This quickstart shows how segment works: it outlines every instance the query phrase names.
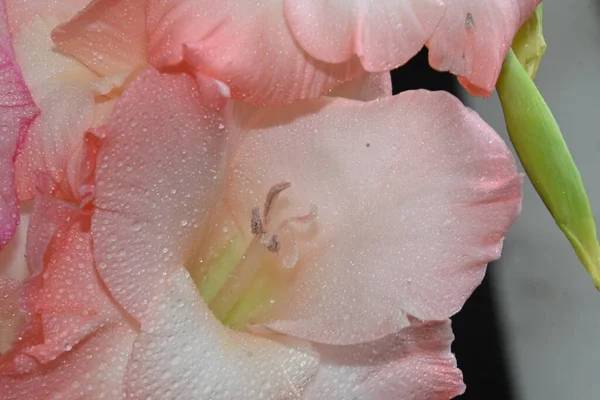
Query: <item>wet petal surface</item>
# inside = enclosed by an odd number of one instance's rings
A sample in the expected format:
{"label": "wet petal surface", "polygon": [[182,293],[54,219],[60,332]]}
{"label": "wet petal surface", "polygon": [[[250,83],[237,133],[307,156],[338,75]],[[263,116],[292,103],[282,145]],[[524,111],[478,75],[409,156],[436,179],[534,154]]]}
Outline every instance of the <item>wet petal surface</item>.
{"label": "wet petal surface", "polygon": [[151,63],[159,69],[177,64],[184,60],[189,64],[203,73],[229,85],[232,97],[261,104],[272,103],[286,103],[299,98],[313,98],[325,93],[335,86],[360,75],[363,71],[357,59],[341,64],[331,64],[317,60],[305,53],[295,42],[286,24],[281,0],[242,1],[226,0],[201,1],[197,0],[151,0],[148,7],[148,29],[150,41],[149,52]]}
{"label": "wet petal surface", "polygon": [[151,69],[139,76],[123,94],[108,125],[99,156],[96,186],[96,208],[92,228],[95,239],[95,254],[101,275],[115,297],[128,311],[137,316],[145,309],[154,292],[168,274],[183,263],[192,246],[198,243],[220,189],[226,152],[225,129],[218,100],[208,101],[198,89],[194,80],[186,75],[162,75]]}
{"label": "wet petal surface", "polygon": [[142,320],[142,332],[136,341],[132,360],[129,365],[126,381],[128,394],[134,398],[218,400],[271,399],[301,399],[306,388],[316,373],[319,356],[307,345],[276,337],[269,339],[233,331],[221,325],[203,303],[187,272],[181,266],[167,278],[162,290],[150,304],[146,315]]}
{"label": "wet petal surface", "polygon": [[444,319],[455,313],[482,279],[487,263],[499,257],[504,235],[520,210],[521,180],[512,157],[504,142],[472,111],[463,107],[456,98],[441,92],[416,91],[371,103],[363,103],[340,99],[313,101],[287,108],[267,109],[253,113],[245,123],[249,132],[239,149],[229,171],[227,201],[239,226],[250,228],[252,208],[261,205],[270,189],[281,182],[289,182],[291,187],[280,194],[273,206],[273,223],[264,229],[271,235],[280,233],[277,222],[304,215],[316,206],[316,221],[295,227],[288,245],[281,240],[281,253],[296,246],[299,254],[289,286],[274,299],[271,315],[254,320],[281,332],[326,343],[349,344],[378,339],[408,325],[407,314],[427,321]]}
{"label": "wet petal surface", "polygon": [[494,89],[502,63],[516,33],[541,0],[450,0],[447,9],[434,34],[427,43],[429,50],[429,61],[432,67],[442,71],[448,71],[458,76],[461,82],[471,94],[476,95],[488,96]]}
{"label": "wet petal surface", "polygon": [[337,346],[317,345],[316,349],[322,358],[317,376],[305,398],[311,400],[359,399],[369,400],[386,400],[400,398],[404,400],[441,400],[453,398],[464,391],[461,371],[457,368],[455,358],[450,349],[453,336],[449,321],[424,323],[413,321],[410,327],[375,342],[349,346]]}
{"label": "wet petal surface", "polygon": [[338,63],[350,60],[355,55],[359,56],[365,69],[369,71],[388,71],[407,62],[420,50],[434,32],[445,11],[444,1],[438,0],[382,0],[375,2],[367,0],[348,1],[344,0],[283,0],[288,23],[297,40],[314,57],[329,62]]}
{"label": "wet petal surface", "polygon": [[30,92],[23,78],[15,56],[9,30],[8,22],[5,11],[4,0],[0,4],[0,146],[0,250],[4,247],[12,237],[17,227],[19,220],[17,199],[15,183],[15,172],[14,161],[18,149],[22,148],[23,144],[30,126],[39,111],[34,103]]}

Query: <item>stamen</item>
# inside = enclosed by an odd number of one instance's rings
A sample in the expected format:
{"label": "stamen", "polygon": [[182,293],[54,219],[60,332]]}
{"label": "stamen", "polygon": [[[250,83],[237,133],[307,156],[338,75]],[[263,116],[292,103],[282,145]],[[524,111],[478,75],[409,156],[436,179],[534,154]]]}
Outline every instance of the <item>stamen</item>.
{"label": "stamen", "polygon": [[277,253],[279,252],[281,248],[281,244],[278,240],[278,239],[277,235],[273,235],[268,242],[264,243],[265,246],[267,250],[273,253]]}
{"label": "stamen", "polygon": [[264,233],[263,226],[260,214],[260,211],[258,207],[254,207],[252,210],[251,221],[251,230],[252,234],[256,236],[260,236]]}
{"label": "stamen", "polygon": [[264,206],[264,211],[265,225],[267,225],[269,211],[270,211],[272,204],[276,197],[283,191],[287,189],[291,186],[291,182],[282,182],[272,186],[267,194],[266,199]]}
{"label": "stamen", "polygon": [[289,218],[282,220],[276,229],[269,229],[267,226],[267,217],[275,200],[280,193],[291,186],[291,182],[282,182],[272,186],[267,194],[264,206],[264,222],[261,218],[259,207],[253,207],[251,214],[251,232],[269,252],[279,254],[282,246],[276,233],[267,238],[268,233],[277,232],[281,233],[285,232],[291,235],[289,243],[290,247],[283,258],[284,266],[289,269],[293,268],[299,258],[298,247],[292,226],[295,224],[307,225],[317,219],[317,207],[313,204],[310,205],[310,211],[304,215]]}

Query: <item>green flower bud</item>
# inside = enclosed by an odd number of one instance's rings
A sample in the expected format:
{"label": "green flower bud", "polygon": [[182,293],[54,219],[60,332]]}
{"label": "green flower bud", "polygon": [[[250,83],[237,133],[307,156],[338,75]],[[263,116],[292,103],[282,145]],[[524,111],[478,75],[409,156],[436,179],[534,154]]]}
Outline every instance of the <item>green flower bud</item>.
{"label": "green flower bud", "polygon": [[596,286],[600,291],[600,248],[598,244],[594,219],[582,179],[563,138],[560,130],[551,112],[528,73],[511,49],[504,62],[496,88],[501,101],[508,132],[515,149],[532,183],[560,228],[567,237],[581,261],[591,275]]}

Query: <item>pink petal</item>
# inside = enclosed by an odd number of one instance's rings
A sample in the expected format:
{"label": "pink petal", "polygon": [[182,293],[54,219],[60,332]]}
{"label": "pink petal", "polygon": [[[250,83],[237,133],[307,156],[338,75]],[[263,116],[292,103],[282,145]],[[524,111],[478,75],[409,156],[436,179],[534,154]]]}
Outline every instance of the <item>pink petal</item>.
{"label": "pink petal", "polygon": [[224,82],[230,86],[232,97],[259,103],[275,103],[290,102],[296,99],[317,97],[332,88],[359,75],[363,71],[357,59],[338,65],[317,61],[302,50],[295,42],[285,22],[281,0],[242,1],[232,0],[150,0],[148,8],[148,27],[150,42],[149,53],[152,64],[159,68],[175,65],[184,60],[202,73]]}
{"label": "pink petal", "polygon": [[3,116],[0,120],[0,250],[4,247],[12,237],[19,222],[17,199],[15,190],[14,161],[18,150],[21,146],[28,128],[39,112],[23,79],[15,58],[7,23],[3,0],[0,4],[0,112]]}
{"label": "pink petal", "polygon": [[[59,205],[46,195],[40,194],[36,197],[36,204],[31,224],[40,230],[40,234],[45,235],[44,224],[55,226],[56,220],[60,218],[62,225],[58,225],[44,254],[46,261],[39,291],[28,294],[35,300],[35,308],[33,312],[40,314],[44,331],[44,343],[38,346],[30,347],[23,352],[34,357],[42,363],[50,362],[66,350],[73,347],[83,339],[107,324],[121,320],[120,315],[110,301],[110,297],[103,287],[96,274],[92,250],[91,235],[85,229],[86,219],[78,216],[79,211],[64,204]],[[33,230],[29,233],[33,243],[37,242],[34,237],[37,231]]]}
{"label": "pink petal", "polygon": [[[47,261],[46,252],[58,231],[63,231],[76,221],[89,219],[90,206],[93,200],[94,176],[99,143],[99,139],[89,132],[83,142],[71,159],[67,168],[66,178],[62,181],[57,183],[45,174],[37,174],[37,196],[34,203],[34,207],[25,207],[25,215],[28,228],[27,237],[23,237],[21,244],[24,249],[18,249],[26,256],[29,271],[27,275],[36,276],[41,274]],[[31,208],[35,211],[35,216],[30,222]],[[56,199],[64,200],[69,203],[59,203]],[[89,221],[85,222],[89,225]]]}
{"label": "pink petal", "polygon": [[65,352],[69,351],[86,338],[107,325],[120,322],[122,318],[119,312],[113,305],[107,292],[97,277],[92,251],[91,236],[89,232],[89,215],[70,204],[60,202],[42,189],[36,196],[34,208],[29,228],[27,248],[28,260],[32,263],[31,268],[32,277],[25,283],[24,304],[30,315],[30,325],[39,322],[43,335],[33,329],[28,329],[28,333],[23,335],[23,343],[18,343],[13,350],[14,364],[17,369],[22,357],[35,359],[40,364],[50,363]]}
{"label": "pink petal", "polygon": [[[10,352],[0,363],[0,373],[16,376],[22,373],[34,373],[47,374],[56,367],[56,361],[102,330],[124,326],[126,319],[113,304],[109,294],[98,277],[92,252],[90,229],[89,187],[93,188],[93,176],[97,144],[97,140],[90,134],[85,142],[85,146],[73,160],[79,166],[72,166],[66,193],[48,177],[40,173],[26,244],[26,254],[31,276],[23,286],[22,304],[28,315],[28,323]],[[61,201],[56,196],[66,199],[68,202]],[[19,378],[24,382],[30,379]]]}
{"label": "pink petal", "polygon": [[64,180],[69,161],[81,144],[86,131],[91,125],[94,118],[94,94],[91,87],[91,81],[97,77],[77,61],[56,51],[50,37],[50,33],[54,26],[53,20],[38,20],[22,30],[15,36],[15,51],[19,60],[26,81],[37,104],[42,112],[32,125],[16,162],[17,189],[21,200],[34,197],[36,174],[40,172],[47,174],[57,183]]}
{"label": "pink petal", "polygon": [[436,31],[427,44],[429,51],[429,61],[432,67],[442,71],[448,71],[462,78],[461,83],[474,95],[488,96],[494,89],[502,63],[517,31],[530,15],[541,0],[454,0],[449,3],[447,10]]}
{"label": "pink petal", "polygon": [[411,400],[445,400],[450,399],[464,392],[461,371],[457,368],[455,358],[449,349],[453,338],[450,321],[425,323],[413,322],[410,327],[375,342],[349,346],[339,346],[317,345],[316,350],[320,353],[321,362],[318,374],[305,398],[309,400],[336,400],[341,399],[386,400],[394,399]]}
{"label": "pink petal", "polygon": [[32,202],[19,203],[20,222],[11,240],[0,252],[0,276],[20,281],[25,280],[29,274],[25,258],[27,230],[33,206]]}
{"label": "pink petal", "polygon": [[48,92],[41,94],[37,92],[36,99],[42,111],[32,126],[25,142],[23,151],[16,159],[16,177],[19,196],[22,200],[33,198],[36,181],[36,175],[40,172],[47,173],[57,183],[64,181],[66,172],[70,159],[81,144],[85,133],[92,123],[93,117],[93,99],[92,94],[88,89],[69,84],[59,84],[49,88]]}
{"label": "pink petal", "polygon": [[126,376],[127,393],[131,398],[140,399],[154,398],[163,400],[180,399],[211,400],[283,399],[303,399],[302,394],[316,373],[319,359],[307,344],[294,343],[275,337],[269,339],[233,331],[220,324],[200,298],[196,288],[184,267],[178,267],[168,279],[148,307],[146,316],[142,320],[142,331],[134,345],[134,351]]}
{"label": "pink petal", "polygon": [[16,338],[23,321],[23,316],[19,309],[19,303],[18,303],[21,287],[21,282],[16,280],[0,276],[0,355],[4,354],[11,347],[12,343]]}
{"label": "pink petal", "polygon": [[[32,268],[34,276],[26,282],[22,301],[29,314],[28,323],[9,353],[4,356],[0,363],[0,392],[7,398],[45,399],[50,397],[97,399],[123,397],[123,378],[135,335],[135,326],[114,306],[108,293],[97,276],[92,251],[89,217],[84,210],[70,204],[59,201],[44,190],[53,183],[48,179],[41,179],[42,186],[36,198],[28,236],[28,254],[41,255],[41,269]],[[38,260],[30,255],[29,260]]]}
{"label": "pink petal", "polygon": [[388,71],[405,63],[421,49],[434,31],[445,10],[443,0],[382,0],[375,2],[368,0],[361,0],[350,2],[343,0],[283,0],[287,21],[295,37],[305,50],[318,59],[332,63],[338,63],[350,60],[355,55],[360,57],[363,67],[369,71]]}
{"label": "pink petal", "polygon": [[245,227],[249,237],[251,208],[263,204],[266,194],[273,185],[285,181],[292,185],[282,196],[277,214],[288,218],[306,214],[315,204],[318,218],[298,240],[300,259],[294,268],[296,275],[283,295],[274,299],[276,306],[272,315],[257,320],[278,331],[319,342],[349,344],[379,339],[408,325],[407,314],[423,320],[442,320],[457,312],[484,275],[486,263],[499,258],[504,235],[520,211],[521,181],[511,154],[500,137],[472,111],[446,92],[415,91],[369,103],[363,103],[340,99],[314,101],[287,107],[265,109],[254,114],[247,124],[251,130],[240,146],[230,170],[227,201],[240,227]]}
{"label": "pink petal", "polygon": [[186,75],[162,75],[152,69],[140,75],[127,89],[117,104],[103,140],[96,177],[96,212],[93,219],[93,229],[96,259],[99,264],[99,272],[116,299],[130,312],[137,316],[144,310],[165,275],[181,264],[186,250],[196,243],[220,191],[225,149],[225,131],[218,105],[220,99],[205,99],[198,90],[193,79]]}
{"label": "pink petal", "polygon": [[118,324],[112,324],[92,335],[78,346],[75,350],[67,353],[48,367],[31,373],[0,374],[0,392],[4,399],[14,399],[41,400],[62,398],[67,399],[84,399],[89,400],[118,399],[123,397],[123,377],[135,335],[135,331],[126,325]]}
{"label": "pink petal", "polygon": [[74,18],[54,29],[51,37],[62,52],[73,56],[93,70],[102,75],[111,75],[132,70],[147,63],[146,47],[145,6],[142,0],[95,0]]}
{"label": "pink petal", "polygon": [[15,35],[23,28],[39,18],[45,19],[49,18],[64,21],[68,20],[85,7],[92,0],[3,0],[6,5],[11,34]]}

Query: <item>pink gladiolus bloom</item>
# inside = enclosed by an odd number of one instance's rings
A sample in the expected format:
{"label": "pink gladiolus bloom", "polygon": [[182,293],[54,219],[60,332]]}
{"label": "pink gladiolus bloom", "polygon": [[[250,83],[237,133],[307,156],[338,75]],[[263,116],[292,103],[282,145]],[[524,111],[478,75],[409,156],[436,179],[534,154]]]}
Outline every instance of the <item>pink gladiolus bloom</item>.
{"label": "pink gladiolus bloom", "polygon": [[[472,111],[445,92],[411,91],[392,97],[389,73],[365,73],[377,52],[365,57],[351,49],[321,60],[318,49],[307,48],[287,1],[113,0],[5,1],[0,12],[0,88],[2,188],[0,246],[8,243],[0,255],[0,399],[95,399],[228,400],[449,399],[463,392],[462,375],[449,348],[453,338],[449,318],[458,311],[484,276],[487,263],[499,257],[504,236],[521,209],[521,179],[509,150],[495,132]],[[442,17],[438,2],[423,2],[416,15],[431,20]],[[21,225],[16,229],[18,199],[24,211]]]}

